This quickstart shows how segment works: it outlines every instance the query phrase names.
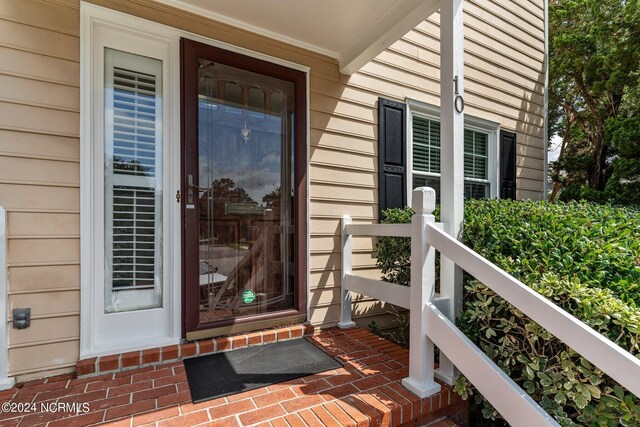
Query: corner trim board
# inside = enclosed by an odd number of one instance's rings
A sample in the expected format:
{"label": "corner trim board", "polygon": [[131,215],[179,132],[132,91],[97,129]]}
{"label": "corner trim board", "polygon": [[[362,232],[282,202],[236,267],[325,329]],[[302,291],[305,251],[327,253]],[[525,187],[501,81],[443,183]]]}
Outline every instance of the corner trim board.
{"label": "corner trim board", "polygon": [[[0,205],[0,313],[7,313],[7,298],[8,282],[7,259],[7,229],[6,210]],[[8,376],[9,365],[8,356],[8,322],[2,320],[0,328],[0,390],[10,389],[15,383],[15,379]]]}

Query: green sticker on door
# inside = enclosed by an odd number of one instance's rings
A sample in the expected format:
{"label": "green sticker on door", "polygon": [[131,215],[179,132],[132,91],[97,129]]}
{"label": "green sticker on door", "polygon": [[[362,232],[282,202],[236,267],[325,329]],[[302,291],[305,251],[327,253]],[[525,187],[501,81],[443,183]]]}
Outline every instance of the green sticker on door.
{"label": "green sticker on door", "polygon": [[256,296],[255,292],[252,290],[249,289],[244,291],[243,292],[241,296],[244,303],[251,303],[255,300]]}

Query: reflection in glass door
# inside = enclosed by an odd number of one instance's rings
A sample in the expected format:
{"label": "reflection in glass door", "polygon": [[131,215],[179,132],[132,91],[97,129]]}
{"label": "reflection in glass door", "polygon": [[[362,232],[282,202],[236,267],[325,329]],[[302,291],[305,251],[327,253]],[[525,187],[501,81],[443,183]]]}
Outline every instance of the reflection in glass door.
{"label": "reflection in glass door", "polygon": [[200,322],[203,323],[293,308],[293,284],[289,269],[293,261],[291,256],[292,206],[291,129],[293,105],[293,84],[199,58],[198,121],[199,125],[198,152],[199,157],[197,199],[199,216]]}
{"label": "reflection in glass door", "polygon": [[184,174],[182,203],[184,210],[185,332],[205,330],[240,323],[250,323],[256,328],[265,320],[303,316],[306,310],[306,277],[299,273],[306,270],[306,208],[295,199],[305,200],[306,180],[305,117],[299,119],[304,112],[306,76],[301,72],[195,42],[183,40],[183,102]]}

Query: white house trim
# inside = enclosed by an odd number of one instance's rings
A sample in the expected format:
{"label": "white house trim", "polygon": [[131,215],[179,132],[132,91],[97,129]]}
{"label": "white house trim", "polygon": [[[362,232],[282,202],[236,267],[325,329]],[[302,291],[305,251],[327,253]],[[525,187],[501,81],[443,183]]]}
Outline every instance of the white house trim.
{"label": "white house trim", "polygon": [[543,101],[544,105],[543,138],[543,154],[544,158],[543,167],[543,200],[547,200],[549,191],[549,183],[547,170],[549,161],[549,128],[548,126],[549,114],[549,33],[548,23],[549,17],[549,0],[544,0],[544,63],[543,67],[544,71],[544,90]]}
{"label": "white house trim", "polygon": [[[179,205],[170,203],[180,184],[179,144],[174,143],[179,140],[179,39],[164,29],[142,20],[127,19],[101,8],[82,3],[81,8],[81,345],[80,358],[126,351],[132,348],[154,347],[178,342],[181,330],[180,301],[180,269],[179,232],[180,214]],[[164,107],[162,117],[163,150],[166,154],[163,159],[164,179],[163,234],[165,238],[163,249],[163,287],[162,308],[111,314],[104,314],[105,250],[104,243],[104,117],[103,108],[104,78],[103,51],[106,46],[138,55],[154,57],[163,61],[162,94]],[[119,340],[117,336],[131,324],[138,324],[137,334],[123,334]]]}
{"label": "white house trim", "polygon": [[208,9],[203,8],[178,0],[156,0],[157,2],[205,17],[206,18],[240,28],[250,32],[308,50],[327,56],[335,58],[339,56],[338,52],[330,50],[289,37],[248,23],[243,21],[220,14]]}
{"label": "white house trim", "polygon": [[4,316],[0,324],[0,390],[10,389],[15,383],[15,379],[8,376],[8,322],[6,321],[8,292],[7,249],[7,231],[6,210],[0,205],[0,312]]}

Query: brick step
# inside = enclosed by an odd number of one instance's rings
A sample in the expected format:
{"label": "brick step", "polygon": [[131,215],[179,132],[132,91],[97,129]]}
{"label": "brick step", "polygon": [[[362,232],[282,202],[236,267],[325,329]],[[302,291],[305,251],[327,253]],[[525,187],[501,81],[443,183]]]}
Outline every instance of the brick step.
{"label": "brick step", "polygon": [[100,356],[79,361],[76,366],[76,377],[81,378],[95,376],[176,362],[191,357],[213,354],[220,352],[261,345],[292,339],[300,338],[314,333],[314,326],[307,324],[297,324],[288,326],[229,336],[205,339],[196,341],[180,343],[176,345],[166,346],[110,355]]}
{"label": "brick step", "polygon": [[[467,405],[449,386],[443,384],[440,393],[421,399],[402,386],[402,379],[408,375],[409,351],[359,327],[346,330],[332,329],[315,332],[310,341],[344,364],[342,367],[301,378],[195,404],[192,400],[183,363],[179,361],[81,379],[69,374],[21,384],[5,392],[0,392],[0,401],[33,403],[26,412],[0,413],[0,425],[63,427],[91,425],[106,423],[110,425],[152,425],[156,427],[202,425],[244,427],[318,427],[322,426],[367,427],[448,427],[468,424]],[[43,410],[41,404],[62,405],[62,410]],[[87,404],[86,410],[64,405]]]}

